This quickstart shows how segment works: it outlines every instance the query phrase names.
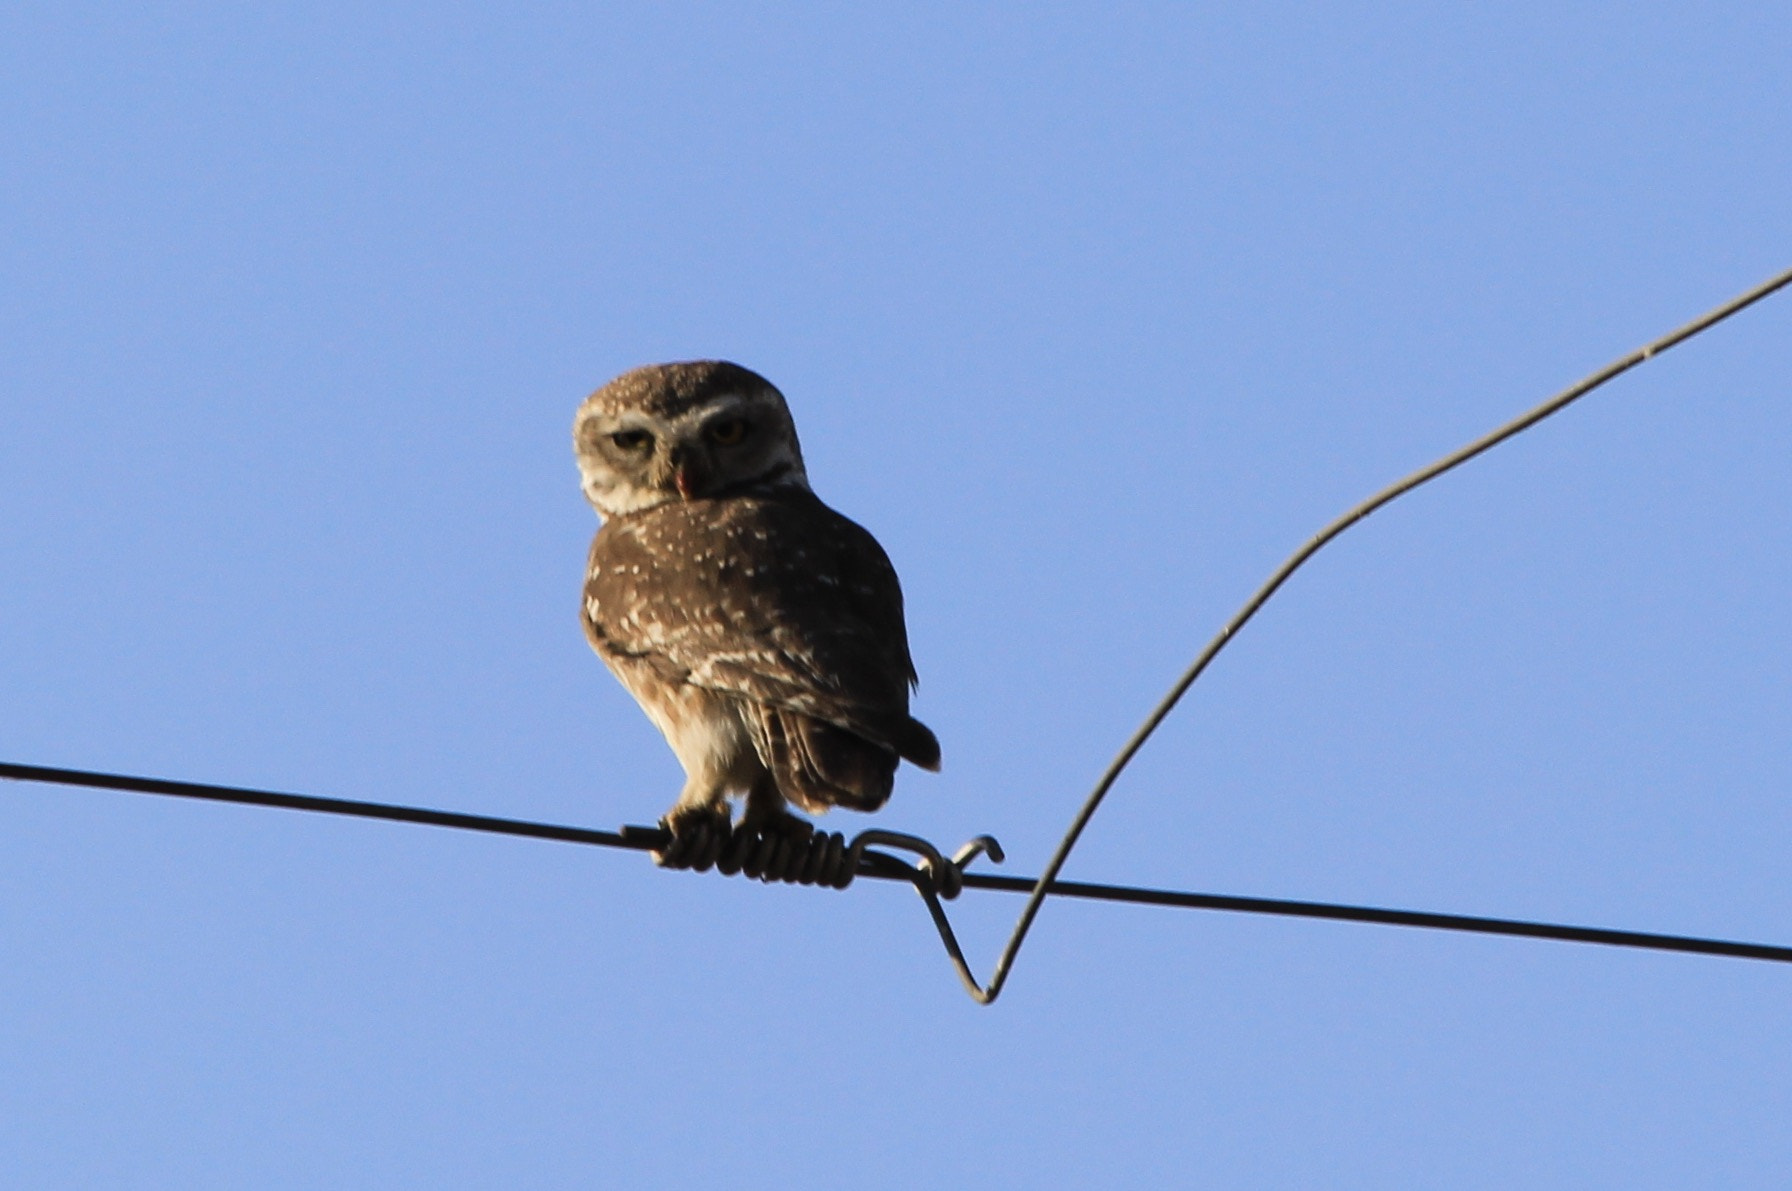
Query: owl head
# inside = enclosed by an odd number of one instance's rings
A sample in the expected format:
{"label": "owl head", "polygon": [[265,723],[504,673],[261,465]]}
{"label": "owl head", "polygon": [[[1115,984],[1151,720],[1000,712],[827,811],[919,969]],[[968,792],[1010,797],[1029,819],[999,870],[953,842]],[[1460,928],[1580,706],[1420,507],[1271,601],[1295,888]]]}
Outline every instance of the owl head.
{"label": "owl head", "polygon": [[591,394],[581,405],[574,422],[575,451],[585,496],[604,518],[639,511],[672,501],[708,499],[774,487],[809,487],[794,425],[782,394],[765,379],[748,369],[720,360],[646,366],[627,372]]}

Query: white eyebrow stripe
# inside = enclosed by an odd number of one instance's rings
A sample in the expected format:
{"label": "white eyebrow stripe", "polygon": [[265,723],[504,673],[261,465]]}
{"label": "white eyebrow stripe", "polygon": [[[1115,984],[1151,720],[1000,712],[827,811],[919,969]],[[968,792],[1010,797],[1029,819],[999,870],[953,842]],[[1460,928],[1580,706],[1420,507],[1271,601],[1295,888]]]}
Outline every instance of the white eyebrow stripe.
{"label": "white eyebrow stripe", "polygon": [[666,423],[673,430],[682,432],[692,427],[700,426],[720,415],[734,415],[760,408],[768,404],[763,398],[741,393],[729,393],[715,396],[677,415]]}

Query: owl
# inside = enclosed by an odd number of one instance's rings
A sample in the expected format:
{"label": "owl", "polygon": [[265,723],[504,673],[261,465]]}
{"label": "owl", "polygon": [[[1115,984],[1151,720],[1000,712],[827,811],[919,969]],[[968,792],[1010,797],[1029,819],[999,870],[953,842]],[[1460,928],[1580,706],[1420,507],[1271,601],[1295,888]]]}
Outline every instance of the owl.
{"label": "owl", "polygon": [[706,361],[642,367],[614,379],[582,402],[574,423],[575,453],[585,495],[603,520],[590,548],[583,592],[582,621],[590,645],[663,734],[686,773],[683,789],[663,821],[675,838],[706,832],[726,840],[732,829],[729,796],[745,796],[740,829],[806,839],[813,827],[787,808],[819,813],[836,806],[874,812],[889,799],[899,759],[937,771],[941,754],[934,733],[908,713],[909,695],[917,680],[907,641],[900,587],[890,560],[870,533],[824,504],[810,489],[792,417],[780,392],[762,377],[733,363]]}

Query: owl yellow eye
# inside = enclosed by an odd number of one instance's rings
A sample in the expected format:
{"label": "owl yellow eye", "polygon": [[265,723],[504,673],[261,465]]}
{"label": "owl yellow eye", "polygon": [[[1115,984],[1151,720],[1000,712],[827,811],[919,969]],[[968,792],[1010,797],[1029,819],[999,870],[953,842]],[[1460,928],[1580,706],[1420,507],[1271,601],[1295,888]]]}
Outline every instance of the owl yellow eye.
{"label": "owl yellow eye", "polygon": [[707,435],[713,443],[723,446],[737,445],[747,437],[750,427],[744,419],[736,418],[724,418],[711,423],[706,428]]}
{"label": "owl yellow eye", "polygon": [[611,441],[620,449],[630,452],[641,452],[651,447],[653,439],[649,432],[642,430],[626,430],[616,432],[610,435]]}

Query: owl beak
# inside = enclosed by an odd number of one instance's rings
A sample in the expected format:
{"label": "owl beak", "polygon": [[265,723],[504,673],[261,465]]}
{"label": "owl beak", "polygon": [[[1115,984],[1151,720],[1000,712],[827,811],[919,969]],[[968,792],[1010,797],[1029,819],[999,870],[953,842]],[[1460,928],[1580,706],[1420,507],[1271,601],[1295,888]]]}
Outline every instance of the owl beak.
{"label": "owl beak", "polygon": [[708,474],[699,455],[682,449],[675,449],[668,460],[671,467],[673,484],[681,498],[688,501],[699,496],[708,483]]}

